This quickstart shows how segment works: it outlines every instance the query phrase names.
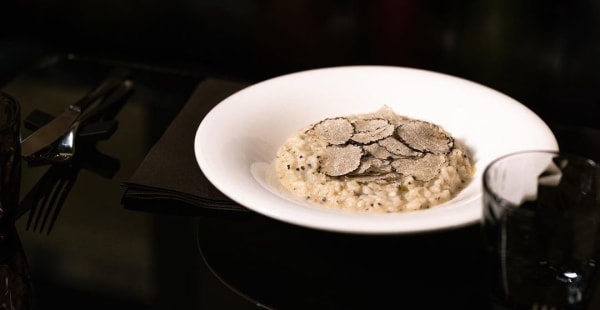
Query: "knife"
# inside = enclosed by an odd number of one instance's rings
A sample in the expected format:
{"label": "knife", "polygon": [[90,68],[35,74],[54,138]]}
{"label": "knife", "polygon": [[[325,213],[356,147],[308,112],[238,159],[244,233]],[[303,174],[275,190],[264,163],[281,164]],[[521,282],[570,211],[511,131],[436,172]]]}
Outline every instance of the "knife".
{"label": "knife", "polygon": [[119,108],[126,100],[133,90],[133,82],[127,79],[108,94],[95,105],[89,108],[82,114],[78,118],[73,124],[68,132],[48,147],[35,153],[30,156],[25,158],[29,163],[54,164],[68,164],[74,159],[77,148],[75,144],[79,144],[79,138],[83,138],[87,135],[95,141],[109,137],[117,128],[117,121],[106,113],[110,110]]}
{"label": "knife", "polygon": [[100,98],[121,84],[127,77],[130,71],[123,68],[117,68],[104,80],[95,88],[88,93],[82,98],[76,102],[68,106],[65,111],[21,141],[21,156],[28,157],[45,148],[56,141],[69,131],[73,124],[83,112]]}

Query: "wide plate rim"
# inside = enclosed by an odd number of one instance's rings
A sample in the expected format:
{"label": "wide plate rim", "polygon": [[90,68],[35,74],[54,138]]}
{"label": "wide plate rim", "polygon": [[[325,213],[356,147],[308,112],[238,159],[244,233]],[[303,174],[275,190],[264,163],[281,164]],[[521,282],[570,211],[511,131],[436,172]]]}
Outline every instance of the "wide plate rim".
{"label": "wide plate rim", "polygon": [[[458,213],[456,218],[445,221],[431,221],[427,218],[432,214],[439,217],[435,208],[399,214],[359,214],[335,213],[335,221],[321,221],[319,216],[325,214],[332,219],[330,210],[305,212],[306,208],[290,208],[284,212],[280,210],[256,204],[251,195],[239,193],[226,182],[222,172],[211,166],[210,160],[205,151],[208,141],[206,131],[211,130],[217,119],[237,104],[238,109],[245,96],[256,96],[257,92],[267,90],[275,83],[288,83],[309,78],[319,78],[327,74],[339,75],[339,77],[363,74],[388,76],[399,75],[427,76],[439,83],[453,83],[471,90],[475,90],[502,102],[531,122],[528,126],[542,138],[530,147],[521,146],[505,150],[504,153],[529,149],[558,150],[558,144],[550,128],[538,115],[521,103],[503,93],[489,87],[467,79],[439,72],[416,68],[391,66],[357,65],[319,68],[291,73],[271,78],[246,87],[228,96],[211,109],[198,126],[194,139],[194,151],[199,168],[213,185],[231,199],[255,212],[265,216],[291,224],[321,230],[336,232],[358,234],[395,234],[416,233],[457,228],[477,223],[481,217],[481,192],[468,198],[464,203],[469,206]],[[251,173],[252,167],[248,166],[249,171],[244,173]]]}

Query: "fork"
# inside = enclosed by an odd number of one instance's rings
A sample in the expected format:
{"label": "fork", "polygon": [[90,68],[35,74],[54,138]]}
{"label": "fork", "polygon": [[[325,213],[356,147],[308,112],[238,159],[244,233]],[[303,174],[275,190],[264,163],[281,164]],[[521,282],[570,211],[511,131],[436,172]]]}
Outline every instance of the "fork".
{"label": "fork", "polygon": [[[22,207],[29,210],[28,217],[25,230],[29,231],[50,234],[55,224],[62,207],[74,183],[77,176],[77,170],[70,166],[51,166],[48,170],[24,198],[22,202]],[[26,212],[26,209],[21,212]]]}

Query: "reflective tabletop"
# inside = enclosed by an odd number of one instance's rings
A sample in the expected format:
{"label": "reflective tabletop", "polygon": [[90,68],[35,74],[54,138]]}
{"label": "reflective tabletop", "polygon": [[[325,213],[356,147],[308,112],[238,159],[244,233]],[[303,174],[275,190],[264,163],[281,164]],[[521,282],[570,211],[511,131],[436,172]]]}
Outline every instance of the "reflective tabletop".
{"label": "reflective tabletop", "polygon": [[[124,192],[122,182],[130,177],[185,103],[193,90],[209,76],[159,67],[115,62],[72,55],[50,55],[42,59],[4,85],[2,90],[16,97],[22,105],[23,136],[30,134],[25,122],[35,109],[54,116],[96,84],[112,66],[119,65],[130,67],[135,90],[116,116],[118,127],[109,138],[98,141],[67,174],[74,180],[49,234],[32,226],[25,211],[15,224],[40,309],[54,309],[65,306],[87,309],[104,309],[117,306],[134,309],[361,309],[388,306],[399,308],[414,304],[438,308],[483,309],[485,305],[482,282],[479,226],[475,224],[455,229],[421,234],[370,236],[342,234],[313,230],[282,223],[250,212],[224,211],[206,211],[190,214],[144,212],[121,203]],[[563,150],[581,153],[596,159],[600,159],[600,132],[596,129],[558,123],[549,123]],[[36,165],[23,161],[21,196],[23,200],[53,171],[48,165]]]}

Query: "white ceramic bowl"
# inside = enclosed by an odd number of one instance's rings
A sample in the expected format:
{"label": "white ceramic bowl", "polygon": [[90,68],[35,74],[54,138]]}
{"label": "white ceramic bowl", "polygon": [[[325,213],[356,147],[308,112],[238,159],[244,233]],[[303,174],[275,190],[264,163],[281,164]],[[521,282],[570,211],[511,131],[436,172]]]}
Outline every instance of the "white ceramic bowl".
{"label": "white ceramic bowl", "polygon": [[[245,88],[223,100],[208,113],[199,126],[194,141],[195,153],[199,167],[213,185],[237,203],[265,216],[295,225],[330,231],[361,234],[387,234],[410,233],[458,227],[478,222],[481,216],[481,176],[486,165],[499,156],[515,151],[531,149],[558,150],[558,144],[549,127],[534,113],[522,104],[499,92],[482,85],[460,78],[434,72],[410,68],[379,66],[348,66],[318,69],[289,74],[264,81]],[[288,198],[280,193],[269,177],[269,167],[275,158],[277,150],[288,138],[302,128],[325,118],[374,112],[386,104],[398,114],[438,124],[469,147],[473,152],[476,170],[474,180],[452,200],[429,209],[401,213],[383,214],[352,213],[327,209]]]}

